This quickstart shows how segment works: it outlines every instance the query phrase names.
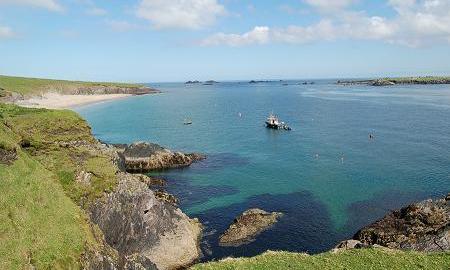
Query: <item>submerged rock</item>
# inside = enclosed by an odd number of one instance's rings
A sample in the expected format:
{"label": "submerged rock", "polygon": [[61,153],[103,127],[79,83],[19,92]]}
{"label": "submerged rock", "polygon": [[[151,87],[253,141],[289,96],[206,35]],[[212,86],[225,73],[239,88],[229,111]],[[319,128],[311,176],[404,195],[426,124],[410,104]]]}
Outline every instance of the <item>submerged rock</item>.
{"label": "submerged rock", "polygon": [[249,209],[236,218],[230,226],[219,239],[219,244],[222,246],[237,246],[253,241],[256,236],[270,227],[277,222],[282,213],[275,212],[269,213],[263,210],[259,209]]}
{"label": "submerged rock", "polygon": [[121,154],[123,158],[123,161],[126,171],[131,172],[137,172],[144,173],[149,171],[183,167],[190,166],[193,162],[205,159],[205,156],[195,153],[186,154],[179,152],[173,152],[160,146],[159,145],[145,142],[138,142],[127,146]]}
{"label": "submerged rock", "polygon": [[156,265],[160,269],[173,269],[189,265],[200,257],[199,240],[201,233],[201,224],[195,219],[191,219],[171,204],[157,198],[147,185],[139,180],[136,176],[121,172],[119,176],[120,180],[116,191],[108,195],[105,199],[97,201],[90,209],[91,220],[98,225],[104,234],[106,242],[118,251],[121,256],[143,256]]}
{"label": "submerged rock", "polygon": [[390,248],[421,251],[437,251],[450,250],[450,202],[447,195],[446,199],[428,200],[412,204],[399,210],[397,210],[389,214],[382,219],[364,228],[356,233],[353,239],[361,241],[363,244],[372,245],[376,244]]}

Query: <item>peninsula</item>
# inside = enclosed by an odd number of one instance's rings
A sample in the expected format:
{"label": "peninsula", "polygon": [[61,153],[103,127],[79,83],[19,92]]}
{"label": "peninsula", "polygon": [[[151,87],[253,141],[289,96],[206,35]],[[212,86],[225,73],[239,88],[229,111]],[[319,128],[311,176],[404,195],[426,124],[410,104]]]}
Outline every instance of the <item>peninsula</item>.
{"label": "peninsula", "polygon": [[426,77],[407,77],[387,78],[383,78],[363,80],[338,80],[336,84],[345,85],[361,85],[380,86],[403,85],[420,85],[443,84],[450,84],[450,77],[424,76]]}
{"label": "peninsula", "polygon": [[107,82],[88,82],[29,78],[5,76],[0,75],[0,102],[11,103],[26,107],[30,107],[56,109],[61,109],[68,108],[111,100],[123,98],[135,95],[140,95],[160,93],[160,91],[141,84],[115,83]]}

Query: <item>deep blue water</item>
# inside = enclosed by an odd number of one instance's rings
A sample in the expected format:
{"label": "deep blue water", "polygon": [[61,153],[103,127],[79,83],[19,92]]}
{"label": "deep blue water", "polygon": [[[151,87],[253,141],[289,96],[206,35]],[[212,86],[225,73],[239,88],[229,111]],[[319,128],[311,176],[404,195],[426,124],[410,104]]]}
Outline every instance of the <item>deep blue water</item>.
{"label": "deep blue water", "polygon": [[[275,250],[306,251],[313,253],[327,250],[341,240],[351,237],[359,228],[381,217],[390,210],[420,199],[445,195],[450,189],[450,86],[397,86],[393,87],[339,86],[330,81],[321,80],[312,85],[299,85],[297,81],[291,81],[287,87],[278,82],[254,84],[231,82],[212,85],[157,84],[151,85],[162,90],[162,94],[132,97],[127,99],[77,108],[78,112],[89,121],[97,138],[110,143],[129,143],[142,140],[154,142],[175,150],[207,153],[208,159],[189,168],[155,174],[168,180],[168,191],[180,197],[180,207],[191,216],[199,218],[205,226],[203,249],[206,259],[214,259],[226,256],[248,256],[260,253],[268,249]],[[249,207],[256,207],[285,213],[281,221],[250,244],[235,248],[220,248],[216,240],[236,216]],[[272,110],[293,128],[291,132],[267,130],[264,126],[264,119]],[[192,118],[193,126],[183,126],[184,118]],[[370,133],[376,137],[372,141],[367,137]]]}

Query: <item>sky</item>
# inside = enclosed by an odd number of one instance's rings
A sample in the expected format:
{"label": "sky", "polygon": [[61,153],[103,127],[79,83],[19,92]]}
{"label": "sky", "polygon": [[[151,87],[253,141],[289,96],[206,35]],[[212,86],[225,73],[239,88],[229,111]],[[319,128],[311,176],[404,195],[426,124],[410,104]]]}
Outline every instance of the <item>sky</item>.
{"label": "sky", "polygon": [[450,0],[288,0],[284,1],[266,0],[251,1],[247,0],[0,0],[0,74],[33,77],[98,81],[149,82],[200,80],[299,79],[330,78],[358,78],[388,76],[450,75]]}

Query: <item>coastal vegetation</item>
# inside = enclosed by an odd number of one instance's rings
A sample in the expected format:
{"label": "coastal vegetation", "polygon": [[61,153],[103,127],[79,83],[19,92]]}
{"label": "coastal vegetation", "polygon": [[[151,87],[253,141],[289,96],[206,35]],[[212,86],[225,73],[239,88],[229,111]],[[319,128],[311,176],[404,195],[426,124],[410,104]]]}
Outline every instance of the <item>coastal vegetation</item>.
{"label": "coastal vegetation", "polygon": [[6,92],[10,92],[17,93],[24,96],[36,95],[50,91],[58,93],[66,93],[72,91],[73,89],[84,88],[107,87],[139,88],[143,87],[143,85],[137,84],[123,83],[101,82],[87,82],[77,81],[57,80],[33,78],[29,78],[8,76],[0,75],[0,96]]}
{"label": "coastal vegetation", "polygon": [[[24,109],[10,105],[0,105],[0,148],[6,151],[14,151],[16,155],[15,160],[6,164],[0,164],[0,189],[2,193],[0,199],[0,269],[23,269],[33,266],[38,269],[71,268],[80,268],[80,258],[87,249],[95,249],[100,243],[96,240],[95,231],[89,224],[89,219],[74,202],[67,196],[68,192],[60,183],[61,179],[57,171],[45,166],[39,160],[46,160],[44,155],[38,154],[44,139],[43,132],[49,135],[51,131],[45,131],[50,126],[57,128],[63,128],[61,119],[74,120],[75,113],[69,112],[49,112],[45,110],[36,110]],[[30,127],[30,133],[25,133],[24,126],[29,123],[32,118],[36,121],[34,125],[44,124],[42,128]],[[35,154],[22,148],[20,144],[27,144],[24,138],[29,138]],[[56,138],[46,137],[45,142]],[[46,156],[56,158],[49,153]],[[52,125],[44,126],[51,121]],[[72,135],[66,132],[65,137]]]}
{"label": "coastal vegetation", "polygon": [[450,253],[430,253],[408,252],[378,248],[371,248],[367,249],[357,249],[334,252],[329,252],[312,256],[304,253],[276,252],[269,251],[261,255],[249,258],[231,258],[216,262],[212,262],[193,266],[191,269],[196,270],[250,269],[264,270],[279,269],[381,269],[448,269],[450,266]]}
{"label": "coastal vegetation", "polygon": [[353,85],[357,84],[376,86],[383,86],[398,85],[398,84],[402,85],[407,84],[405,85],[422,84],[450,84],[450,77],[446,76],[425,76],[423,77],[390,77],[374,79],[362,80],[341,80],[337,81],[338,84],[347,85]]}

